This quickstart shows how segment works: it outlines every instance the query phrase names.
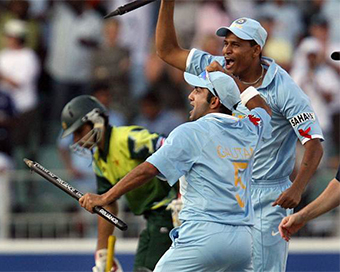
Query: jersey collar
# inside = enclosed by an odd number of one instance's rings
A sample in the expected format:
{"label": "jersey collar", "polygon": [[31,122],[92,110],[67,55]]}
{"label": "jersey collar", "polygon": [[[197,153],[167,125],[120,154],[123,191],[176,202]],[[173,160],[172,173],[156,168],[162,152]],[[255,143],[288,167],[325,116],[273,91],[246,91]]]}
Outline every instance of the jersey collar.
{"label": "jersey collar", "polygon": [[266,57],[262,57],[261,60],[262,64],[267,71],[262,84],[258,89],[267,88],[271,83],[274,79],[275,76],[278,71],[279,67],[275,62],[273,59]]}
{"label": "jersey collar", "polygon": [[226,119],[236,121],[240,120],[238,118],[228,114],[220,113],[209,113],[202,117],[202,119],[215,119],[213,118],[222,119]]}
{"label": "jersey collar", "polygon": [[105,130],[104,139],[105,140],[104,145],[104,151],[102,151],[98,149],[99,153],[99,157],[105,161],[106,163],[106,159],[107,157],[109,152],[110,142],[111,134],[113,129],[112,126],[108,125]]}

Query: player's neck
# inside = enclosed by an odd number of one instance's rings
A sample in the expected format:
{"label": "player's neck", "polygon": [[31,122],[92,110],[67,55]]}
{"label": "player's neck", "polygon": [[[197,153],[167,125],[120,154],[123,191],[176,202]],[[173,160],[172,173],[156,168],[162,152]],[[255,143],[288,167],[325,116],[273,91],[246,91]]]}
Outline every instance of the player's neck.
{"label": "player's neck", "polygon": [[215,113],[222,113],[227,114],[229,113],[222,112],[220,109],[220,107],[217,108],[209,109],[205,115]]}
{"label": "player's neck", "polygon": [[238,76],[238,78],[241,82],[243,84],[249,86],[260,86],[263,80],[265,74],[265,70],[263,66],[262,66],[260,62],[257,62],[259,63],[254,66],[256,67],[249,67],[245,72]]}

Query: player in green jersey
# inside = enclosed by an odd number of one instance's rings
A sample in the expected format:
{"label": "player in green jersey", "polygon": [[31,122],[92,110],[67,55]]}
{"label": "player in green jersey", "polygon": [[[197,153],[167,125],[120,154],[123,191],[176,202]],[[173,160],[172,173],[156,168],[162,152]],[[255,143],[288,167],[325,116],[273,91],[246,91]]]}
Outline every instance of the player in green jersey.
{"label": "player in green jersey", "polygon": [[[63,131],[62,138],[73,134],[73,143],[71,147],[74,151],[82,153],[86,150],[91,150],[93,157],[93,168],[97,178],[97,188],[98,194],[103,194],[116,184],[128,173],[158,149],[166,139],[155,133],[151,133],[142,127],[136,126],[113,127],[109,125],[105,107],[92,96],[82,95],[71,100],[63,109],[61,119]],[[176,191],[169,186],[167,182],[155,178],[150,182],[126,194],[127,203],[131,211],[136,215],[143,215],[147,221],[147,227],[140,235],[138,248],[135,258],[134,271],[152,271],[158,260],[171,245],[171,241],[168,234],[173,227],[170,211],[165,209],[176,195]],[[96,256],[96,265],[92,271],[101,272],[105,270],[107,242],[114,229],[113,225],[98,216],[98,236]],[[118,211],[118,207],[116,201],[105,207],[116,215]]]}

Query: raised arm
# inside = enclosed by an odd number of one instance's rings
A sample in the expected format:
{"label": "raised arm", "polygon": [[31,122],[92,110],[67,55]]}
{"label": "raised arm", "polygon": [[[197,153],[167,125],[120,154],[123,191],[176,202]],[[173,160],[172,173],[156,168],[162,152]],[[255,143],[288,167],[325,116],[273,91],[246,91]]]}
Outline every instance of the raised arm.
{"label": "raised arm", "polygon": [[162,0],[157,24],[156,29],[156,48],[158,56],[164,61],[170,65],[175,67],[185,72],[187,58],[189,54],[189,50],[185,50],[180,47],[178,43],[173,20],[174,12],[175,0]]}

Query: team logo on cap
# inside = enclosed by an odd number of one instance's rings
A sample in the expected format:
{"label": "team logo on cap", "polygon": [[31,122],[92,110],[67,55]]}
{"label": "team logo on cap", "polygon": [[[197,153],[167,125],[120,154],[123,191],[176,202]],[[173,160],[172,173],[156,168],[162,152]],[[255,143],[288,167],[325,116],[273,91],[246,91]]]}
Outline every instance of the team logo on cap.
{"label": "team logo on cap", "polygon": [[248,20],[244,19],[239,19],[234,23],[239,24],[243,24]]}

